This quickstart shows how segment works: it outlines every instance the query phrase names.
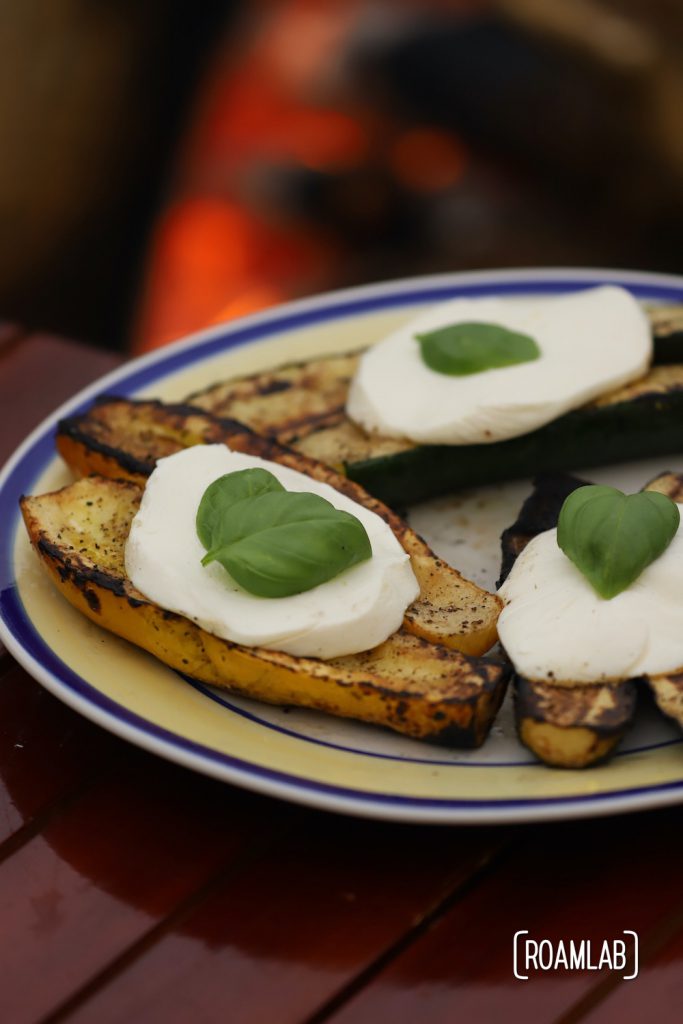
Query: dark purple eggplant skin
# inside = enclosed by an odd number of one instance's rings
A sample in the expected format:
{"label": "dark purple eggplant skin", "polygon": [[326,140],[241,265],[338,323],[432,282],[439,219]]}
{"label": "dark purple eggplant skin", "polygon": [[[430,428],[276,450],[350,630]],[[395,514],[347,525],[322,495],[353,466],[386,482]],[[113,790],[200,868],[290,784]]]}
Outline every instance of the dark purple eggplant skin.
{"label": "dark purple eggplant skin", "polygon": [[[589,767],[607,759],[611,755],[633,720],[639,692],[638,680],[631,679],[617,684],[591,684],[574,688],[555,684],[551,680],[532,680],[514,672],[512,680],[517,728],[522,740],[534,754],[551,766],[570,768]],[[501,536],[502,560],[499,587],[505,581],[518,556],[535,536],[556,526],[563,503],[571,492],[591,482],[566,473],[539,474],[534,480],[532,492],[522,505],[517,519]],[[594,738],[586,748],[583,762],[568,764],[562,760],[562,735],[578,729],[585,730]],[[534,729],[536,725],[550,725],[555,727],[556,744],[553,756],[549,758],[547,747],[535,741]],[[605,687],[609,689],[609,701],[603,700]],[[595,707],[599,699],[600,712],[596,716]]]}
{"label": "dark purple eggplant skin", "polygon": [[533,490],[523,503],[516,521],[501,534],[502,557],[501,564],[501,574],[497,582],[497,588],[503,585],[518,555],[535,536],[557,526],[560,512],[566,498],[576,489],[591,483],[571,474],[561,473],[543,473],[533,479]]}

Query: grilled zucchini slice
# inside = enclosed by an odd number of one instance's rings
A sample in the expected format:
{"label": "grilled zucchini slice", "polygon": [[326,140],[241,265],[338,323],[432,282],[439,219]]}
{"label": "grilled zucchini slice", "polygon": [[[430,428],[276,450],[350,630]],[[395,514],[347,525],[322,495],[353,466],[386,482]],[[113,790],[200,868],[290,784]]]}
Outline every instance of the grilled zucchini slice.
{"label": "grilled zucchini slice", "polygon": [[645,377],[522,437],[486,445],[444,446],[417,446],[407,441],[368,435],[344,414],[349,385],[358,365],[359,353],[312,360],[221,383],[191,395],[187,401],[216,415],[234,417],[255,430],[341,471],[388,505],[397,509],[459,489],[554,470],[596,465],[675,452],[683,448],[683,365],[669,365],[683,359],[683,307],[659,307],[649,311],[653,329],[655,361],[666,365],[655,366]]}
{"label": "grilled zucchini slice", "polygon": [[22,512],[32,544],[58,589],[75,607],[94,622],[151,653],[172,668],[208,683],[266,702],[312,708],[382,726],[411,737],[457,747],[475,747],[484,742],[504,694],[510,669],[502,663],[471,657],[401,630],[372,651],[325,661],[234,644],[207,633],[191,621],[149,602],[125,577],[124,545],[143,491],[135,482],[92,476],[50,494],[22,499]]}
{"label": "grilled zucchini slice", "polygon": [[[554,684],[544,680],[532,680],[514,673],[515,718],[520,739],[539,759],[552,766],[574,768],[588,767],[608,757],[626,732],[635,714],[639,683],[649,686],[659,708],[683,727],[683,669],[668,674],[621,681],[590,684]],[[566,474],[544,475],[536,480],[533,492],[525,502],[516,522],[502,534],[502,572],[499,585],[503,583],[519,554],[534,536],[556,526],[563,501],[572,491],[588,482]],[[683,500],[683,476],[666,472],[650,482],[646,488],[658,490],[677,501]]]}
{"label": "grilled zucchini slice", "polygon": [[483,654],[497,640],[496,623],[501,606],[500,599],[475,585],[435,555],[424,541],[400,518],[350,480],[324,465],[253,432],[239,422],[219,419],[185,405],[167,405],[152,401],[135,402],[113,399],[101,401],[84,415],[65,420],[58,427],[57,448],[67,463],[78,476],[94,473],[109,477],[129,479],[141,485],[152,470],[157,459],[191,445],[203,443],[225,443],[235,450],[285,464],[329,484],[379,514],[390,526],[411,558],[412,566],[420,585],[420,597],[405,611],[404,628],[416,636],[475,655]]}

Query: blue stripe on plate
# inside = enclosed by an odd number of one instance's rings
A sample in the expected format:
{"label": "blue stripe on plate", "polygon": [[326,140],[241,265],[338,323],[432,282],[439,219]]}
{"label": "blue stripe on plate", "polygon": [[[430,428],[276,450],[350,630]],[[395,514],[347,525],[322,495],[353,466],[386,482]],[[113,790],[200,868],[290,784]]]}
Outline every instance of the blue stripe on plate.
{"label": "blue stripe on plate", "polygon": [[[513,761],[458,761],[433,758],[408,757],[403,755],[388,754],[348,746],[317,738],[270,721],[255,713],[240,707],[232,702],[221,692],[207,684],[182,674],[183,679],[196,690],[233,713],[265,728],[304,742],[358,756],[363,756],[403,763],[427,765],[456,768],[483,768],[544,767],[537,759],[530,757]],[[620,751],[612,755],[613,759],[663,748],[683,744],[683,736]],[[301,711],[305,714],[307,709],[292,708],[293,712]]]}

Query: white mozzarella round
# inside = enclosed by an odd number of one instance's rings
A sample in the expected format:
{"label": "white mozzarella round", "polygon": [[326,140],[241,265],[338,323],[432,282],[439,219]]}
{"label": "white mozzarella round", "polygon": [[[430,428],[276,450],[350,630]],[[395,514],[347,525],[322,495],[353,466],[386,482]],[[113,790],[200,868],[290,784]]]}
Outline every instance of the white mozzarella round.
{"label": "white mozzarella round", "polygon": [[601,598],[580,571],[558,547],[556,529],[542,533],[532,540],[518,557],[508,578],[498,592],[505,605],[497,623],[500,640],[518,672],[527,678],[566,682],[592,682],[670,672],[683,666],[683,531],[682,525],[669,546],[626,590],[609,600]]}
{"label": "white mozzarella round", "polygon": [[[629,292],[617,286],[602,286],[558,297],[456,299],[431,308],[368,350],[362,357],[348,396],[347,414],[367,431],[388,437],[406,438],[418,443],[463,445],[495,442],[525,434],[604,393],[644,375],[652,358],[652,342],[649,324],[643,310]],[[542,355],[533,361],[463,376],[445,375],[429,368],[423,360],[415,335],[453,324],[471,322],[493,323],[535,338]]]}
{"label": "white mozzarella round", "polygon": [[[135,586],[149,599],[165,609],[182,614],[215,635],[248,646],[259,646],[298,655],[327,659],[370,649],[385,640],[400,627],[406,609],[420,593],[408,556],[387,524],[377,515],[332,488],[288,467],[233,451],[222,445],[193,446],[159,461],[146,486],[139,511],[134,518],[125,551],[126,572]],[[311,491],[358,518],[366,529],[372,548],[372,557],[307,592],[283,598],[262,598],[244,591],[218,562],[201,566],[204,549],[196,534],[196,513],[205,489],[223,474],[254,467],[268,469],[288,491]]]}

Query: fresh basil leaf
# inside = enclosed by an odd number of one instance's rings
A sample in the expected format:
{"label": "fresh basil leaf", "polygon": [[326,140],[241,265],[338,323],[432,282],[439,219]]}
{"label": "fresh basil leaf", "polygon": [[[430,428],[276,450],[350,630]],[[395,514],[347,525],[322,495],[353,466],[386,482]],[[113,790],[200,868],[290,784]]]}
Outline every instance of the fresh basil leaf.
{"label": "fresh basil leaf", "polygon": [[628,496],[612,487],[590,485],[576,489],[565,501],[559,516],[557,535],[558,545],[583,574],[600,596],[608,600],[627,589],[653,561],[661,555],[671,542],[679,527],[680,516],[678,507],[671,499],[657,492],[646,491]]}
{"label": "fresh basil leaf", "polygon": [[355,516],[337,509],[322,497],[306,492],[288,492],[283,489],[259,494],[234,503],[213,532],[214,544],[202,561],[204,565],[217,560],[241,587],[258,596],[275,598],[289,596],[311,589],[335,577],[345,570],[371,557],[372,550],[365,528]]}
{"label": "fresh basil leaf", "polygon": [[415,335],[420,346],[423,361],[432,369],[442,374],[459,376],[475,374],[489,369],[505,367],[536,360],[542,355],[539,346],[531,336],[513,331],[496,324],[488,323],[469,322],[449,325],[427,333]]}
{"label": "fresh basil leaf", "polygon": [[285,491],[283,486],[270,471],[256,467],[224,474],[212,483],[203,494],[196,516],[196,527],[198,536],[205,549],[210,550],[215,546],[220,528],[230,508],[238,502],[264,493]]}
{"label": "fresh basil leaf", "polygon": [[[558,529],[557,534],[558,544],[565,554],[577,565],[580,558],[579,548],[582,542],[582,519],[580,512],[586,503],[595,502],[600,496],[622,498],[624,493],[617,489],[606,485],[587,485],[578,488],[570,494],[563,504],[558,521]],[[581,535],[577,541],[577,533]]]}

